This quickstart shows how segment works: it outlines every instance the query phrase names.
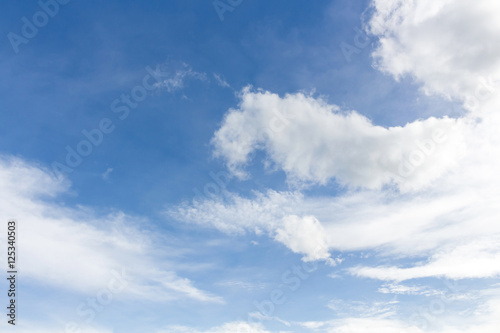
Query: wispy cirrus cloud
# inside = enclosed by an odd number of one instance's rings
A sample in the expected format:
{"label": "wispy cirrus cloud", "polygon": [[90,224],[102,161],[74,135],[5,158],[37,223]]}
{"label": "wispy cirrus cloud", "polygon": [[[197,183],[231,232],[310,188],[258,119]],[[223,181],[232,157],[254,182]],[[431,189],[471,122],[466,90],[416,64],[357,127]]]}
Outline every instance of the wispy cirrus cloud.
{"label": "wispy cirrus cloud", "polygon": [[155,87],[161,90],[163,89],[170,93],[183,89],[185,86],[186,82],[190,80],[207,81],[207,77],[206,73],[194,71],[188,64],[182,62],[179,64],[174,64],[168,61],[164,63],[157,66],[154,71],[157,75],[161,77],[160,81],[155,83]]}
{"label": "wispy cirrus cloud", "polygon": [[42,166],[9,156],[0,156],[0,208],[5,215],[17,219],[20,226],[19,246],[22,250],[23,276],[33,282],[72,292],[94,295],[98,290],[106,287],[113,276],[113,272],[124,272],[127,288],[120,294],[125,297],[158,301],[188,298],[204,302],[222,302],[221,298],[196,288],[190,280],[178,276],[173,267],[168,265],[166,259],[155,255],[161,246],[156,236],[151,232],[141,231],[136,222],[142,218],[130,216],[118,211],[105,215],[96,214],[91,208],[80,206],[71,208],[58,203],[58,198],[70,192],[70,183],[65,179],[56,177]]}
{"label": "wispy cirrus cloud", "polygon": [[262,325],[256,324],[252,324],[245,322],[230,322],[217,327],[212,328],[207,330],[199,330],[194,328],[183,326],[171,326],[164,329],[156,332],[157,333],[272,333],[264,329]]}

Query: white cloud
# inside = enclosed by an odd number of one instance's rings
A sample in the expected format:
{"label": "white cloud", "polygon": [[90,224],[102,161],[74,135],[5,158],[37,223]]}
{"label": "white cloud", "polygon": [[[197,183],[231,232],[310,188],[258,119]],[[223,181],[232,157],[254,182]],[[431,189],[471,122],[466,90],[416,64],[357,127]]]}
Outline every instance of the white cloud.
{"label": "white cloud", "polygon": [[463,138],[464,124],[462,120],[443,118],[431,118],[411,123],[401,127],[383,127],[372,124],[370,120],[354,111],[343,112],[336,106],[300,93],[288,94],[282,97],[263,90],[255,92],[246,87],[241,94],[241,101],[238,109],[230,109],[226,115],[221,127],[217,130],[212,141],[215,148],[215,155],[223,158],[232,172],[239,177],[248,176],[243,168],[249,161],[253,153],[258,150],[264,151],[268,159],[267,163],[276,168],[282,169],[287,175],[289,182],[296,185],[307,183],[324,185],[333,179],[344,185],[374,189],[379,189],[384,185],[395,184],[403,191],[419,189],[428,185],[457,163],[464,150]]}
{"label": "white cloud", "polygon": [[167,213],[179,220],[212,226],[226,233],[244,233],[250,230],[256,234],[260,234],[263,230],[294,252],[304,254],[304,261],[325,259],[332,264],[336,264],[330,258],[324,232],[322,226],[314,217],[304,216],[287,215],[285,211],[290,211],[290,201],[298,201],[293,194],[283,195],[270,191],[267,197],[258,193],[258,199],[254,201],[231,194],[227,194],[228,203],[223,200],[213,200],[209,199],[195,202],[192,206],[186,203],[182,206],[171,209]]}
{"label": "white cloud", "polygon": [[51,286],[59,289],[93,295],[107,287],[114,277],[114,272],[125,272],[125,280],[127,284],[121,295],[128,297],[160,301],[182,298],[190,298],[200,301],[220,302],[221,299],[198,289],[187,279],[179,277],[169,267],[165,260],[156,255],[158,242],[154,234],[143,232],[137,228],[137,218],[117,212],[104,216],[99,216],[86,207],[71,208],[57,203],[57,197],[69,191],[69,184],[62,179],[57,179],[43,168],[12,157],[0,156],[0,209],[3,214],[18,221],[20,235],[18,240],[23,276],[33,283]]}
{"label": "white cloud", "polygon": [[223,286],[231,288],[247,290],[248,291],[253,291],[265,289],[266,285],[265,283],[255,283],[246,281],[230,280],[228,281],[223,281],[216,284],[222,286]]}
{"label": "white cloud", "polygon": [[399,333],[403,332],[408,333],[422,333],[424,332],[416,327],[412,327],[400,321],[380,318],[354,318],[346,318],[341,320],[328,322],[317,322],[312,325],[312,323],[306,323],[305,327],[317,327],[313,332],[342,333],[376,333],[380,332],[389,333]]}
{"label": "white cloud", "polygon": [[155,87],[159,89],[164,89],[168,92],[171,93],[181,89],[185,87],[186,80],[192,79],[200,81],[207,81],[206,73],[203,73],[195,71],[188,65],[186,63],[174,64],[170,62],[165,63],[157,66],[155,70],[156,74],[161,78],[162,78],[160,82],[155,83]]}
{"label": "white cloud", "polygon": [[371,303],[363,301],[355,301],[347,302],[340,299],[333,299],[328,304],[328,308],[332,309],[338,317],[347,317],[354,316],[362,318],[384,318],[389,317],[395,314],[398,301],[381,302],[377,302]]}
{"label": "white cloud", "polygon": [[301,196],[293,193],[283,194],[271,191],[266,195],[257,193],[256,200],[247,199],[226,192],[226,200],[210,199],[195,201],[192,205],[185,203],[166,212],[178,220],[214,227],[224,232],[241,234],[251,231],[258,235],[263,231],[296,253],[304,254],[303,261],[324,260],[333,265],[341,261],[337,259],[331,259],[325,234],[322,226],[317,219],[311,216],[300,216],[286,214],[294,209],[290,205],[294,202],[298,204],[301,200]]}
{"label": "white cloud", "polygon": [[428,277],[446,277],[454,279],[472,278],[495,277],[500,276],[500,239],[482,239],[460,246],[455,246],[441,250],[432,256],[427,263],[408,268],[390,267],[354,267],[349,270],[354,274],[360,276],[369,277],[384,280],[390,280],[401,281],[409,279]]}
{"label": "white cloud", "polygon": [[305,261],[309,261],[323,259],[328,259],[330,256],[323,227],[315,217],[311,216],[306,216],[301,218],[294,215],[283,217],[283,222],[276,230],[275,239],[284,244],[295,253],[303,253],[307,255],[304,258]]}
{"label": "white cloud", "polygon": [[384,285],[378,289],[378,292],[385,294],[396,294],[401,295],[399,294],[414,295],[424,295],[428,296],[442,294],[442,291],[435,290],[420,286],[410,286],[399,284],[394,283],[390,283]]}
{"label": "white cloud", "polygon": [[226,88],[230,88],[230,86],[227,82],[221,75],[214,73],[213,74],[213,75],[215,79],[219,86]]}
{"label": "white cloud", "polygon": [[255,324],[251,324],[244,322],[230,322],[232,323],[227,323],[221,326],[215,327],[208,330],[203,330],[203,331],[183,326],[171,326],[163,330],[158,331],[157,333],[271,333],[264,329],[261,325]]}
{"label": "white cloud", "polygon": [[110,168],[108,167],[105,172],[101,175],[103,180],[108,180],[109,176],[113,170],[113,168]]}
{"label": "white cloud", "polygon": [[500,299],[499,289],[493,287],[479,292],[479,300],[466,311],[453,311],[449,308],[450,304],[435,298],[430,299],[428,304],[421,304],[406,316],[396,315],[397,308],[401,305],[396,302],[375,302],[371,304],[367,302],[349,302],[338,300],[329,303],[329,307],[335,312],[337,319],[322,321],[294,322],[294,325],[306,328],[311,332],[340,333],[366,333],[393,332],[398,333],[402,332],[417,333],[492,333],[497,332],[500,322]]}
{"label": "white cloud", "polygon": [[466,0],[420,0],[416,1],[394,0],[372,0],[375,12],[366,28],[379,38],[380,44],[373,54],[377,68],[398,78],[405,75],[410,75],[416,79],[427,93],[436,93],[472,104],[477,104],[472,100],[485,98],[493,92],[498,93],[494,83],[500,78],[500,41],[499,37],[500,25],[498,18],[500,14],[500,3],[488,0],[479,0],[472,3]]}

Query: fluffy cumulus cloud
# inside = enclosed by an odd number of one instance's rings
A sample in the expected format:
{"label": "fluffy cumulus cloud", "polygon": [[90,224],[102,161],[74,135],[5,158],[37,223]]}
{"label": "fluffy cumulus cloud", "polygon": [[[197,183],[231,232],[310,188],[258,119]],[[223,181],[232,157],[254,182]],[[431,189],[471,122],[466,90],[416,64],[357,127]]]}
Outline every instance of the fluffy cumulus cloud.
{"label": "fluffy cumulus cloud", "polygon": [[241,101],[238,108],[229,110],[220,128],[215,134],[212,141],[215,148],[215,155],[223,158],[232,172],[239,177],[247,176],[244,168],[255,151],[262,150],[267,154],[266,164],[284,171],[292,184],[325,184],[334,179],[343,185],[375,189],[380,188],[384,185],[395,184],[404,191],[422,188],[454,166],[464,151],[463,134],[464,121],[447,118],[431,118],[396,127],[387,128],[375,125],[367,118],[354,111],[341,111],[337,106],[328,104],[322,100],[300,93],[281,96],[265,91],[253,91],[246,87],[241,94]]}
{"label": "fluffy cumulus cloud", "polygon": [[13,157],[0,156],[0,209],[4,215],[18,221],[20,231],[19,244],[21,251],[23,276],[32,283],[55,287],[67,291],[93,295],[113,284],[115,290],[117,278],[124,287],[119,291],[122,296],[158,301],[181,298],[190,298],[201,301],[211,301],[220,302],[220,299],[196,288],[189,280],[180,277],[170,269],[164,259],[156,256],[153,248],[158,242],[154,235],[140,230],[136,218],[117,212],[102,217],[85,207],[70,208],[57,202],[58,197],[70,191],[69,184],[63,179],[58,179],[42,167]]}
{"label": "fluffy cumulus cloud", "polygon": [[[303,259],[306,261],[322,259],[326,259],[330,257],[328,250],[325,234],[323,227],[319,221],[315,217],[311,216],[300,217],[293,215],[284,217],[283,222],[277,229],[275,239],[284,244],[294,252],[307,254]],[[296,235],[302,235],[299,237]]]}
{"label": "fluffy cumulus cloud", "polygon": [[466,0],[418,0],[414,1],[396,0],[373,0],[372,4],[375,11],[367,26],[368,30],[379,38],[380,44],[373,54],[378,68],[398,78],[407,75],[414,77],[427,93],[436,93],[464,101],[471,107],[477,107],[480,101],[497,92],[495,86],[500,78],[500,33],[500,24],[498,17],[500,10],[500,3],[488,0],[479,0],[472,3]]}

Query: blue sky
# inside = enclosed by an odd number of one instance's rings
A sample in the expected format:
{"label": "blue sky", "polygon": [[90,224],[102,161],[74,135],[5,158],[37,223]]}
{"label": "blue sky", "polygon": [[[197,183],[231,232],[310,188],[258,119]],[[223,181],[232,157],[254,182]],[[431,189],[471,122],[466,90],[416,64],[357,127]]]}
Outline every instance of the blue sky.
{"label": "blue sky", "polygon": [[[500,238],[498,202],[498,140],[496,107],[500,105],[498,90],[498,5],[483,0],[473,7],[464,0],[406,3],[401,0],[343,1],[179,1],[157,2],[121,1],[43,1],[5,2],[0,27],[5,36],[0,51],[0,170],[2,219],[16,218],[20,226],[19,319],[16,329],[2,321],[2,331],[39,332],[151,332],[155,333],[292,332],[493,332],[498,327]],[[68,149],[79,153],[76,165],[68,164]],[[125,287],[112,290],[119,274]],[[97,298],[95,309],[87,303]]]}

